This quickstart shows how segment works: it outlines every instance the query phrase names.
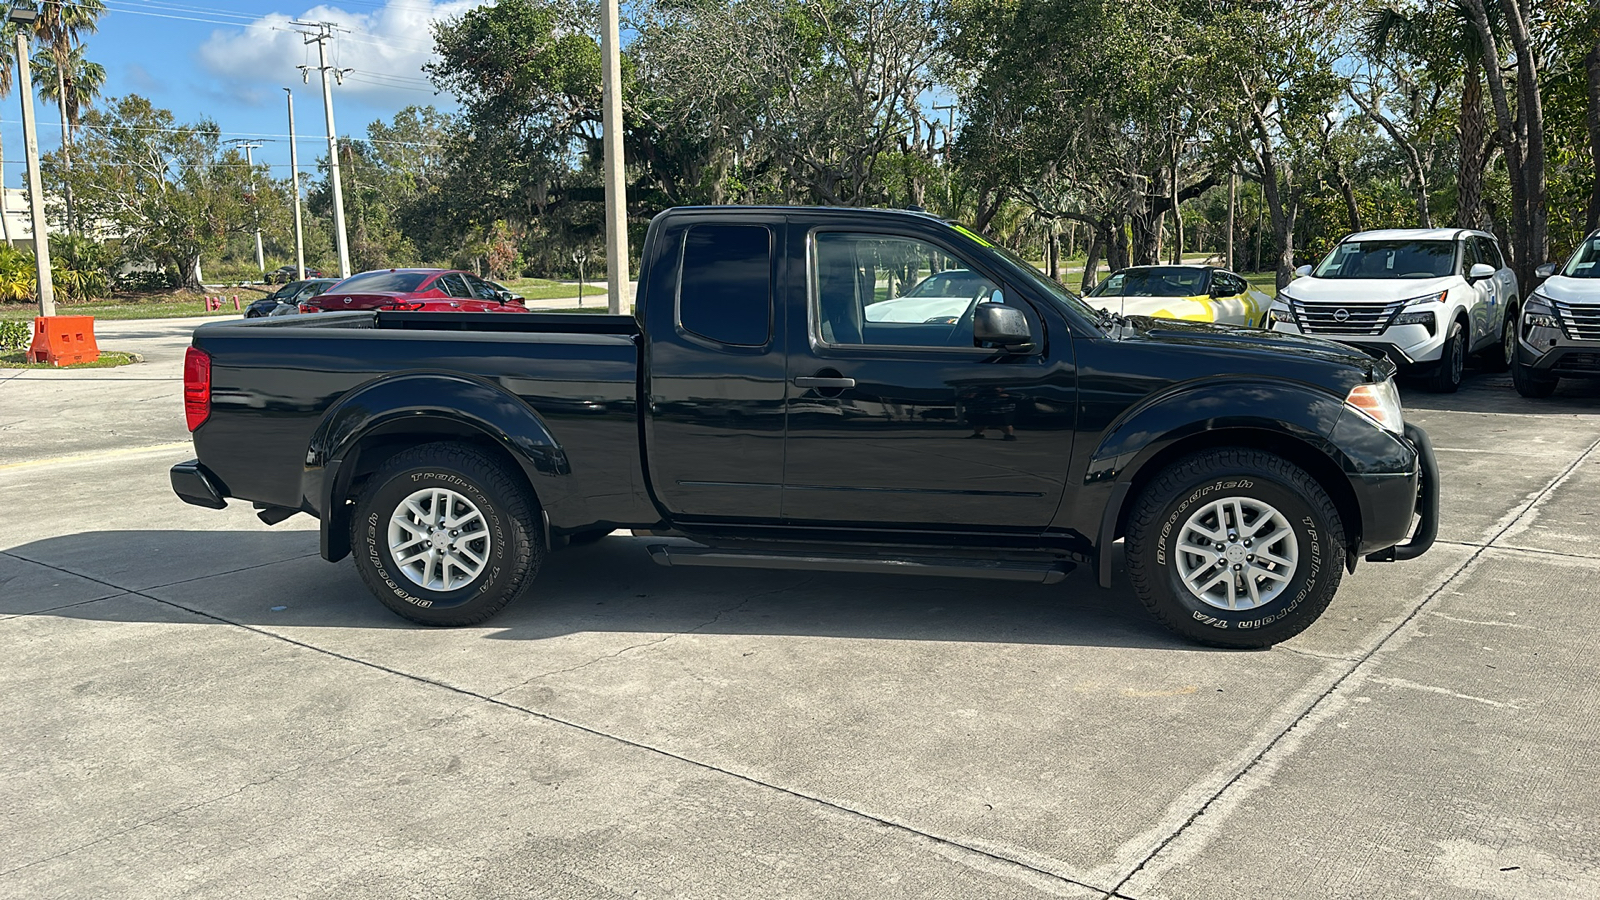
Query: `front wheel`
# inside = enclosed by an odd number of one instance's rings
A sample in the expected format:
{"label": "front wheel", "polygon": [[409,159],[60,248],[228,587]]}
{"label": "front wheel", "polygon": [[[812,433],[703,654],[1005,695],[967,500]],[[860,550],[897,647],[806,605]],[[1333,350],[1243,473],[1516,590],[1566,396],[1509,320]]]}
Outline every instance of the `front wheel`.
{"label": "front wheel", "polygon": [[1558,377],[1538,375],[1531,367],[1515,362],[1512,367],[1513,384],[1519,394],[1525,398],[1540,399],[1553,395],[1559,381]]}
{"label": "front wheel", "polygon": [[476,624],[490,618],[521,593],[538,573],[543,553],[534,503],[519,480],[498,461],[473,446],[442,441],[418,446],[395,455],[371,478],[357,499],[350,538],[356,567],[366,585],[383,604],[402,617],[421,624],[447,626]]}
{"label": "front wheel", "polygon": [[1287,639],[1313,624],[1330,603],[1340,583],[1344,556],[1342,524],[1336,508],[1322,487],[1302,469],[1268,452],[1224,447],[1184,458],[1158,474],[1139,496],[1129,518],[1126,537],[1128,568],[1136,594],[1157,620],[1179,634],[1203,644],[1234,648],[1263,648]]}
{"label": "front wheel", "polygon": [[1440,393],[1453,393],[1458,390],[1462,381],[1466,352],[1466,334],[1459,320],[1450,323],[1437,369],[1427,378],[1427,385],[1430,390]]}

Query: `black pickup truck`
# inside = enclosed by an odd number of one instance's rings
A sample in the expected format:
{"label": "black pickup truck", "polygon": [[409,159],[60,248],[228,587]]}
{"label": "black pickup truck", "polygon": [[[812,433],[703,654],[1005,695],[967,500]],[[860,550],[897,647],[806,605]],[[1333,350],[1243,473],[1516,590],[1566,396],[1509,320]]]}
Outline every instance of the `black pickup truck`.
{"label": "black pickup truck", "polygon": [[546,552],[619,530],[684,539],[648,545],[661,565],[797,568],[1056,582],[1082,564],[1109,587],[1119,537],[1134,590],[1159,621],[1195,641],[1233,647],[1267,647],[1316,621],[1356,561],[1406,559],[1426,551],[1436,533],[1439,484],[1427,435],[1404,422],[1389,363],[1325,342],[1263,331],[1103,314],[980,234],[922,213],[854,209],[706,207],[668,210],[653,221],[645,240],[635,317],[364,311],[210,324],[196,330],[185,364],[186,413],[199,458],[173,467],[172,486],[185,502],[221,509],[229,496],[252,501],[269,524],[303,511],[321,519],[321,556],[335,562],[350,554],[367,585],[393,611],[422,624],[457,625],[481,622],[529,589]]}

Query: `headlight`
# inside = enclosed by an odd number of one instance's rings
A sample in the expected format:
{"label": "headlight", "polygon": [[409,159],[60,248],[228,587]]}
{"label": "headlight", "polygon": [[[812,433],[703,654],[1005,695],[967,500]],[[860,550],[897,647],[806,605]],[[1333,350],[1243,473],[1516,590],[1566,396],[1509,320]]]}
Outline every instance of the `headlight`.
{"label": "headlight", "polygon": [[1553,329],[1559,329],[1560,325],[1553,308],[1549,303],[1548,298],[1540,294],[1536,293],[1530,296],[1523,310],[1523,320],[1526,327],[1537,327]]}
{"label": "headlight", "polygon": [[1444,303],[1447,297],[1449,291],[1442,291],[1434,293],[1411,298],[1400,301],[1403,307],[1427,303]]}
{"label": "headlight", "polygon": [[1269,307],[1267,321],[1267,327],[1270,328],[1278,322],[1287,322],[1292,324],[1295,320],[1292,310],[1286,305],[1275,302]]}
{"label": "headlight", "polygon": [[1403,433],[1404,425],[1403,413],[1398,392],[1392,379],[1387,379],[1381,382],[1362,384],[1352,388],[1345,400],[1347,406],[1372,419],[1381,427],[1396,434]]}
{"label": "headlight", "polygon": [[1421,311],[1403,312],[1395,318],[1392,324],[1396,326],[1418,324],[1426,327],[1430,335],[1434,333],[1436,318],[1435,312],[1428,310]]}

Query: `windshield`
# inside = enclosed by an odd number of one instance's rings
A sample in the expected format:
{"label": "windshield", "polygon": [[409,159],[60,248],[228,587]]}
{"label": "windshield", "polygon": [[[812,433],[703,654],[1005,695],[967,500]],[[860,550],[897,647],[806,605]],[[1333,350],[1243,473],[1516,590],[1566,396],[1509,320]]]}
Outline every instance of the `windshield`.
{"label": "windshield", "polygon": [[432,273],[380,271],[358,274],[338,283],[339,293],[364,292],[414,292]]}
{"label": "windshield", "polygon": [[1600,235],[1588,239],[1575,251],[1559,274],[1574,278],[1600,278]]}
{"label": "windshield", "polygon": [[1455,242],[1447,240],[1366,240],[1344,242],[1334,248],[1312,274],[1316,278],[1380,280],[1434,278],[1451,275],[1454,270]]}
{"label": "windshield", "polygon": [[970,298],[989,285],[988,280],[968,270],[958,269],[929,276],[902,295],[904,297],[961,297]]}
{"label": "windshield", "polygon": [[1090,293],[1091,297],[1111,296],[1152,297],[1191,297],[1208,293],[1208,272],[1204,269],[1188,267],[1167,266],[1130,269],[1115,273],[1095,287]]}

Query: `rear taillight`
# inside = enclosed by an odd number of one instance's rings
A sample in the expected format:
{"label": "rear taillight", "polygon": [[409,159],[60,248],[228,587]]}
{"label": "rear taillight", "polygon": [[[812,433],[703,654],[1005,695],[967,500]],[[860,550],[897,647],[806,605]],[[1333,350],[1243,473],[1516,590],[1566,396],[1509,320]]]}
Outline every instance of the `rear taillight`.
{"label": "rear taillight", "polygon": [[381,310],[406,311],[419,311],[424,309],[426,303],[420,302],[412,302],[397,301],[377,307]]}
{"label": "rear taillight", "polygon": [[209,418],[211,398],[211,357],[206,352],[191,346],[186,352],[184,366],[184,397],[187,428],[192,432]]}

